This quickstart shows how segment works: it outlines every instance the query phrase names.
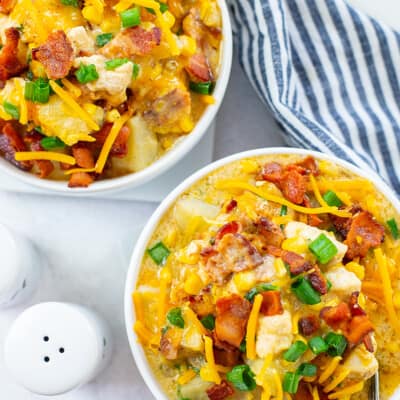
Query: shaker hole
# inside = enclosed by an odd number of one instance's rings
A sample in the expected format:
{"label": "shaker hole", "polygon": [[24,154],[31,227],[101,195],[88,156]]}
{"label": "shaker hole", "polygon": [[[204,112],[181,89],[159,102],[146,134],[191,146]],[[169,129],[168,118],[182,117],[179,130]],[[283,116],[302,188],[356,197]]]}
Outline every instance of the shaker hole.
{"label": "shaker hole", "polygon": [[47,342],[49,341],[49,337],[48,336],[44,336],[43,339],[46,343]]}
{"label": "shaker hole", "polygon": [[50,360],[51,359],[47,356],[44,357],[44,362],[48,363]]}
{"label": "shaker hole", "polygon": [[62,353],[66,352],[65,351],[65,350],[62,346],[60,349],[59,347],[59,352]]}

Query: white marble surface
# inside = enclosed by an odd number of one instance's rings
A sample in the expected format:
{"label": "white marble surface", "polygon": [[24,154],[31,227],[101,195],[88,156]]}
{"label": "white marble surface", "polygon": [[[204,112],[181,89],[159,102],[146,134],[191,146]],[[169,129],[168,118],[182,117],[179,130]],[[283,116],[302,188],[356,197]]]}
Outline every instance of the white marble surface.
{"label": "white marble surface", "polygon": [[[29,195],[0,192],[0,222],[13,227],[30,238],[38,247],[48,260],[40,287],[30,304],[45,301],[66,301],[79,303],[92,307],[105,317],[111,325],[115,341],[115,350],[111,365],[93,383],[56,398],[62,400],[105,400],[152,399],[135,366],[126,338],[123,317],[123,292],[125,276],[135,238],[157,204],[107,200],[81,199]],[[253,148],[283,144],[277,128],[265,107],[260,103],[238,65],[235,63],[231,80],[224,104],[218,116],[214,159],[219,158],[232,153]],[[14,384],[4,367],[2,344],[9,326],[16,317],[27,305],[0,312],[0,398],[6,400],[42,399],[42,397],[31,394]]]}

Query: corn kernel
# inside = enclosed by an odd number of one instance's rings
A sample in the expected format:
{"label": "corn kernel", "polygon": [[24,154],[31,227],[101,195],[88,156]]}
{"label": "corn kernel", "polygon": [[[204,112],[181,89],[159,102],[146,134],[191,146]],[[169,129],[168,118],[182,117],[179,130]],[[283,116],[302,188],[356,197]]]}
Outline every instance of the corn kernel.
{"label": "corn kernel", "polygon": [[120,19],[117,15],[113,16],[110,15],[105,18],[104,19],[101,23],[100,27],[103,32],[117,32],[120,28],[120,23],[121,25]]}
{"label": "corn kernel", "polygon": [[251,271],[247,271],[245,272],[240,272],[234,275],[233,279],[236,286],[239,291],[247,291],[251,289],[256,283],[255,274]]}
{"label": "corn kernel", "polygon": [[350,262],[345,265],[346,269],[353,273],[361,280],[363,280],[365,276],[365,268],[361,265],[353,261],[351,262]]}
{"label": "corn kernel", "polygon": [[201,290],[204,286],[203,282],[202,281],[197,274],[193,273],[190,273],[187,279],[185,280],[184,287],[185,292],[191,295],[197,295]]}
{"label": "corn kernel", "polygon": [[174,26],[175,22],[175,18],[173,14],[169,11],[167,9],[162,15],[163,18],[167,27],[170,28]]}
{"label": "corn kernel", "polygon": [[202,102],[206,104],[215,104],[215,100],[214,96],[210,95],[202,95],[201,98]]}
{"label": "corn kernel", "polygon": [[92,23],[97,25],[101,23],[103,18],[103,16],[95,6],[85,6],[82,10],[82,14],[85,19]]}
{"label": "corn kernel", "polygon": [[303,238],[299,237],[293,237],[295,238],[290,238],[283,241],[282,245],[282,249],[295,252],[298,253],[306,253],[308,249],[308,247],[307,243]]}
{"label": "corn kernel", "polygon": [[194,125],[193,122],[190,117],[186,117],[181,119],[180,124],[181,129],[185,132],[189,132],[193,129]]}
{"label": "corn kernel", "polygon": [[39,61],[33,60],[30,63],[30,68],[32,72],[35,77],[46,77],[46,73],[44,68],[42,64]]}
{"label": "corn kernel", "polygon": [[257,162],[254,160],[245,159],[240,162],[240,165],[242,169],[245,173],[255,173],[259,170],[259,166]]}
{"label": "corn kernel", "polygon": [[117,109],[113,109],[109,111],[106,114],[105,118],[107,122],[115,122],[121,116]]}
{"label": "corn kernel", "polygon": [[393,302],[394,306],[398,309],[400,309],[400,293],[396,291],[393,297]]}
{"label": "corn kernel", "polygon": [[178,379],[178,383],[179,385],[183,385],[189,382],[195,377],[196,377],[196,373],[193,369],[189,369],[183,373]]}
{"label": "corn kernel", "polygon": [[360,293],[358,298],[358,302],[361,307],[364,308],[365,308],[366,301],[365,297],[363,293]]}
{"label": "corn kernel", "polygon": [[164,280],[165,282],[170,283],[172,282],[172,274],[170,268],[167,266],[165,266],[161,269],[160,274],[160,279]]}
{"label": "corn kernel", "polygon": [[195,40],[191,37],[186,35],[183,35],[179,36],[181,54],[188,57],[193,55],[196,53],[197,47]]}
{"label": "corn kernel", "polygon": [[177,233],[176,229],[171,229],[167,235],[163,240],[166,246],[170,248],[175,246],[177,238]]}

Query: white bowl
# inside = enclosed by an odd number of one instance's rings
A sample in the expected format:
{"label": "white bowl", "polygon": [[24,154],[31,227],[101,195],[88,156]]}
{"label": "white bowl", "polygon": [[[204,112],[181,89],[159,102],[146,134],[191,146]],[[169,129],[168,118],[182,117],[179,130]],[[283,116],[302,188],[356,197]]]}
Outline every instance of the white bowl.
{"label": "white bowl", "polygon": [[[268,148],[252,150],[235,154],[217,161],[201,169],[189,177],[167,196],[155,211],[142,232],[137,242],[132,255],[126,281],[125,290],[124,308],[127,333],[132,353],[141,374],[148,387],[157,400],[167,400],[166,396],[154,375],[141,346],[133,329],[135,318],[135,311],[132,302],[132,292],[134,292],[143,257],[145,253],[148,243],[158,225],[160,220],[181,194],[202,178],[219,168],[234,161],[255,156],[279,154],[296,154],[306,156],[310,155],[315,157],[316,159],[329,160],[372,182],[379,191],[392,203],[396,210],[400,213],[400,202],[386,183],[375,173],[371,171],[364,172],[355,166],[336,157],[318,152],[301,149],[278,147],[273,148]],[[399,395],[394,395],[392,399],[399,399]]]}
{"label": "white bowl", "polygon": [[153,179],[168,170],[192,150],[205,134],[213,121],[221,104],[226,90],[230,75],[232,62],[232,32],[229,12],[225,0],[218,0],[222,18],[222,37],[219,75],[213,93],[215,99],[215,103],[208,106],[190,134],[185,137],[163,156],[145,169],[125,176],[97,181],[93,182],[88,188],[69,188],[66,181],[54,181],[40,178],[29,172],[24,172],[8,162],[4,158],[0,157],[0,170],[23,182],[43,189],[47,191],[60,192],[64,195],[87,194],[114,191],[128,187],[132,188],[143,184]]}

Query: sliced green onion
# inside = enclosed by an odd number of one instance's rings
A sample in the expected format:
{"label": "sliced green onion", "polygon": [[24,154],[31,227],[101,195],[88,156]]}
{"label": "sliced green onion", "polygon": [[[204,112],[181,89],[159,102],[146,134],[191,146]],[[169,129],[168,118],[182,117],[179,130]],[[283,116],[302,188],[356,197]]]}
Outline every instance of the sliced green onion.
{"label": "sliced green onion", "polygon": [[284,391],[288,393],[293,394],[297,393],[298,388],[301,377],[301,376],[296,373],[292,372],[286,372],[284,376],[282,386]]}
{"label": "sliced green onion", "polygon": [[13,119],[18,120],[19,120],[20,115],[19,110],[19,108],[12,104],[6,101],[3,102],[3,107],[6,113],[8,113]]}
{"label": "sliced green onion", "polygon": [[300,375],[303,376],[312,377],[310,376],[315,376],[317,372],[317,366],[313,364],[309,363],[302,363],[298,368],[296,372]]}
{"label": "sliced green onion", "polygon": [[389,220],[388,219],[387,224],[390,230],[392,235],[395,240],[400,238],[399,228],[398,227],[395,219],[393,218]]}
{"label": "sliced green onion", "polygon": [[240,352],[245,353],[246,353],[246,341],[244,338],[239,347]]}
{"label": "sliced green onion", "polygon": [[245,365],[240,365],[236,366],[229,372],[226,375],[227,380],[233,384],[235,388],[241,391],[251,391],[256,388],[255,375],[252,371],[249,366],[244,364]]}
{"label": "sliced green onion", "polygon": [[37,103],[47,103],[49,99],[50,93],[50,86],[48,81],[42,78],[38,78],[37,80],[33,81],[26,82],[25,86],[24,95],[25,99]]}
{"label": "sliced green onion", "polygon": [[129,59],[125,58],[117,58],[115,59],[109,60],[105,62],[106,69],[109,70],[113,70],[120,66],[125,64],[129,62]]}
{"label": "sliced green onion", "polygon": [[81,63],[79,68],[78,69],[75,73],[76,78],[79,82],[84,84],[98,79],[99,77],[98,73],[94,64],[85,65]]}
{"label": "sliced green onion", "polygon": [[44,133],[41,127],[42,126],[37,126],[33,129],[36,131],[43,135],[44,135]]}
{"label": "sliced green onion", "polygon": [[152,247],[147,250],[148,253],[153,260],[157,265],[164,265],[170,253],[170,250],[160,241]]}
{"label": "sliced green onion", "polygon": [[282,205],[281,208],[280,212],[280,216],[285,216],[287,215],[287,211],[288,209],[286,205]]}
{"label": "sliced green onion", "polygon": [[61,0],[61,4],[68,6],[72,6],[78,8],[79,5],[78,0]]}
{"label": "sliced green onion", "polygon": [[337,254],[338,250],[331,240],[324,234],[320,234],[316,239],[309,244],[309,248],[311,252],[315,255],[318,261],[322,264],[326,264]]}
{"label": "sliced green onion", "polygon": [[328,347],[327,353],[331,356],[333,357],[342,355],[346,349],[347,345],[348,344],[346,339],[343,335],[334,333],[335,332],[329,332],[324,338],[325,341],[329,348]]}
{"label": "sliced green onion", "polygon": [[57,137],[45,137],[44,139],[43,137],[40,141],[41,146],[46,150],[49,150],[57,148],[61,148],[65,147],[65,143],[62,141]]}
{"label": "sliced green onion", "polygon": [[246,299],[251,302],[253,302],[254,298],[256,295],[265,291],[275,291],[279,289],[277,286],[271,284],[265,283],[261,283],[256,286],[246,293],[245,298]]}
{"label": "sliced green onion", "polygon": [[[156,1],[160,4],[159,8],[161,13],[163,13],[167,11],[168,9],[169,8],[167,3],[160,2],[159,0]],[[155,11],[151,8],[147,8],[146,6],[146,10],[150,13],[154,15],[155,15]]]}
{"label": "sliced green onion", "polygon": [[140,69],[139,65],[135,63],[133,63],[133,68],[132,77],[133,79],[137,79],[138,75],[139,75]]}
{"label": "sliced green onion", "polygon": [[284,360],[287,361],[292,362],[296,361],[307,351],[308,347],[304,342],[300,341],[295,341],[291,346],[283,355]]}
{"label": "sliced green onion", "polygon": [[328,345],[322,337],[318,336],[314,337],[309,341],[309,346],[313,353],[317,355],[318,355],[327,351],[329,347]]}
{"label": "sliced green onion", "polygon": [[170,310],[169,311],[167,314],[167,320],[173,325],[183,329],[184,327],[184,320],[183,318],[181,309],[178,307]]}
{"label": "sliced green onion", "polygon": [[327,280],[327,291],[329,292],[332,287],[332,284],[330,280]]}
{"label": "sliced green onion", "polygon": [[169,330],[169,326],[164,326],[161,330],[162,335],[166,335],[164,334]]}
{"label": "sliced green onion", "polygon": [[113,34],[111,33],[104,33],[96,36],[96,44],[98,47],[102,47],[113,39]]}
{"label": "sliced green onion", "polygon": [[342,201],[339,198],[336,194],[336,193],[330,190],[329,190],[322,196],[326,203],[330,206],[334,206],[339,207],[343,205]]}
{"label": "sliced green onion", "polygon": [[191,91],[201,94],[205,95],[209,95],[212,94],[214,87],[214,83],[210,81],[208,82],[199,82],[201,83],[191,81],[189,84],[189,87]]}
{"label": "sliced green onion", "polygon": [[204,317],[200,320],[203,326],[207,329],[211,331],[215,328],[215,317],[211,314],[208,315]]}
{"label": "sliced green onion", "polygon": [[291,288],[292,291],[302,303],[306,304],[311,305],[317,304],[321,302],[321,297],[319,293],[313,288],[308,280],[302,277],[292,283]]}
{"label": "sliced green onion", "polygon": [[127,28],[137,26],[141,23],[140,16],[140,11],[138,7],[135,7],[124,11],[120,13],[120,16],[123,28]]}

